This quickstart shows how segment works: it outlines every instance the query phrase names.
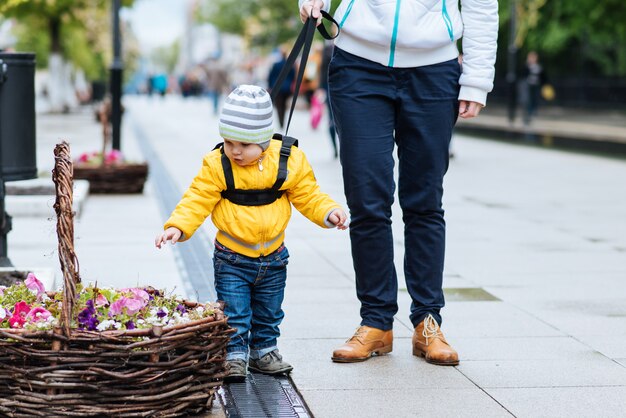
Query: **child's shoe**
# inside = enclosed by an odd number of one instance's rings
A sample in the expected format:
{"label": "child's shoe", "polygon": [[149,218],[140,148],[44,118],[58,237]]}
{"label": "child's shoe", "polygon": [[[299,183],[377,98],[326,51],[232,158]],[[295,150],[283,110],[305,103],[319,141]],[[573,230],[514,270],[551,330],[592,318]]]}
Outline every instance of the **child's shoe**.
{"label": "child's shoe", "polygon": [[225,383],[236,383],[245,381],[247,373],[246,366],[246,361],[242,359],[227,360],[229,367],[228,373],[224,380]]}
{"label": "child's shoe", "polygon": [[250,370],[269,375],[288,374],[293,368],[290,364],[282,360],[282,357],[279,353],[278,349],[276,349],[258,359],[250,359],[250,363],[249,366]]}

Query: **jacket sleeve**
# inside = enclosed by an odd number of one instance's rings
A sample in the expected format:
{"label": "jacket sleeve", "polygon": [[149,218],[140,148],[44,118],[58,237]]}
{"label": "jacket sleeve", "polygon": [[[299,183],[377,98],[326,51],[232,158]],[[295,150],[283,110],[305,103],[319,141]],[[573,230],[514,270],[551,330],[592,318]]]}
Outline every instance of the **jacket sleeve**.
{"label": "jacket sleeve", "polygon": [[[335,226],[327,221],[328,215],[335,209],[339,209],[342,207],[326,194],[322,193],[315,177],[312,169],[303,152],[294,147],[290,159],[290,173],[295,173],[297,177],[293,184],[287,190],[287,195],[289,200],[294,207],[307,218],[320,226],[330,228]],[[291,163],[292,157],[297,157],[292,159],[295,166],[291,167]]]}
{"label": "jacket sleeve", "polygon": [[464,27],[462,40],[463,52],[463,71],[459,81],[461,86],[459,100],[466,100],[486,104],[487,93],[492,90],[495,71],[494,67],[496,56],[498,29],[498,0],[461,0],[461,13]]}
{"label": "jacket sleeve", "polygon": [[221,180],[211,162],[212,160],[208,156],[203,159],[203,164],[200,170],[165,224],[164,229],[171,227],[175,227],[183,232],[183,237],[178,241],[184,241],[190,238],[211,213],[217,203],[221,198]]}

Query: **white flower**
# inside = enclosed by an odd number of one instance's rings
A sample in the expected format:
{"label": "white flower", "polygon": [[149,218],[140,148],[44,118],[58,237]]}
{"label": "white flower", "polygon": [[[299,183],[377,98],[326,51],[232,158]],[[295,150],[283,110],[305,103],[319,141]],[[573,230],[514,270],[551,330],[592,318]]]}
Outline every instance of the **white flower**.
{"label": "white flower", "polygon": [[105,320],[100,323],[96,327],[98,331],[104,331],[108,329],[112,326],[115,326],[116,322],[117,321],[111,320]]}
{"label": "white flower", "polygon": [[0,306],[0,319],[5,319],[7,315],[7,312],[4,307]]}
{"label": "white flower", "polygon": [[51,324],[47,321],[39,321],[34,324],[37,329],[47,329],[51,328]]}

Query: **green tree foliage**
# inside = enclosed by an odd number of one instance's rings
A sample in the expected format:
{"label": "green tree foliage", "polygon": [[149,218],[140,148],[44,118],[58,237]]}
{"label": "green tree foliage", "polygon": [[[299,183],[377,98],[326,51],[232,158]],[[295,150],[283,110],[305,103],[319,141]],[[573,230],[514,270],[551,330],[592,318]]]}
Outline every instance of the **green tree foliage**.
{"label": "green tree foliage", "polygon": [[[626,76],[626,3],[622,0],[499,0],[501,28],[499,46],[498,66],[506,61],[510,1],[516,1],[517,29],[516,43],[522,54],[530,50],[537,50],[556,72],[584,71],[603,76]],[[214,24],[219,30],[244,36],[252,46],[271,48],[292,39],[300,30],[297,0],[203,0],[199,9],[198,19]],[[336,8],[340,1],[334,0],[331,5]]]}
{"label": "green tree foliage", "polygon": [[[263,49],[270,49],[289,41],[296,37],[302,27],[299,16],[297,0],[265,0],[261,2],[257,0],[204,0],[198,9],[196,16],[199,21],[212,23],[221,31],[241,35],[248,41],[251,47],[259,47]],[[333,11],[341,1],[335,0],[332,4]]]}
{"label": "green tree foliage", "polygon": [[[47,65],[49,53],[58,53],[86,72],[89,79],[101,79],[106,76],[106,62],[110,61],[111,52],[110,29],[110,1],[106,0],[0,0],[0,12],[6,17],[13,17],[17,22],[18,49],[36,52],[38,66],[43,67]],[[134,0],[123,0],[122,5],[130,6]]]}
{"label": "green tree foliage", "polygon": [[[547,60],[554,71],[565,74],[575,71],[581,71],[604,76],[626,76],[626,3],[620,0],[604,0],[600,2],[595,0],[517,0],[517,24],[518,28],[516,42],[522,51],[537,50]],[[509,19],[509,8],[511,0],[500,0],[501,34],[501,43],[506,36]]]}
{"label": "green tree foliage", "polygon": [[297,4],[297,0],[265,0],[261,2],[254,0],[209,0],[203,2],[197,16],[200,21],[206,21],[216,26],[220,31],[242,35],[252,46],[266,47],[271,48],[291,39],[296,36],[300,28]]}

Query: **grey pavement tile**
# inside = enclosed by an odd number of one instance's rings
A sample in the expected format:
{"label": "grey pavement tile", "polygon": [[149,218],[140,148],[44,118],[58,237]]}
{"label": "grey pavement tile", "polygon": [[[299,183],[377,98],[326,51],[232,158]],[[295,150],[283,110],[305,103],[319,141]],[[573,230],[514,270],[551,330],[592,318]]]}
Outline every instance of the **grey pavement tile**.
{"label": "grey pavement tile", "polygon": [[557,418],[561,417],[565,418],[574,417],[580,418],[613,417],[624,417],[626,409],[626,386],[606,387],[559,387],[537,388],[513,388],[501,389],[487,388],[486,392],[515,415],[520,418]]}
{"label": "grey pavement tile", "polygon": [[593,349],[571,337],[512,337],[504,338],[484,337],[480,338],[460,337],[454,337],[454,348],[458,351],[461,361],[484,361],[517,360],[556,360],[586,353],[593,353]]}
{"label": "grey pavement tile", "polygon": [[[448,340],[453,341],[458,337],[502,337],[543,336],[562,336],[563,332],[558,329],[515,307],[502,302],[448,302],[441,313],[443,320],[442,329]],[[408,317],[410,309],[408,303],[401,303],[398,317]]]}
{"label": "grey pavement tile", "polygon": [[608,315],[606,309],[598,305],[586,306],[582,303],[578,311],[574,304],[565,309],[548,309],[541,303],[537,303],[532,305],[528,304],[527,309],[531,309],[533,314],[539,318],[545,318],[550,324],[564,333],[585,341],[591,344],[591,337],[598,336],[626,336],[626,317],[619,315]]}
{"label": "grey pavement tile", "polygon": [[315,417],[320,418],[351,417],[373,418],[388,417],[400,418],[429,417],[433,416],[451,418],[492,418],[509,417],[513,416],[478,388],[455,389],[441,388],[436,389],[424,388],[409,387],[390,390],[373,389],[365,390],[302,390],[301,393]]}
{"label": "grey pavement tile", "polygon": [[314,252],[303,253],[303,252],[298,253],[290,250],[290,259],[288,267],[288,274],[290,275],[294,274],[300,276],[305,275],[326,276],[340,275],[344,274],[338,268],[328,262],[327,259]]}
{"label": "grey pavement tile", "polygon": [[624,366],[625,368],[626,366],[626,358],[621,358],[617,359],[613,359],[616,361],[620,364]]}
{"label": "grey pavement tile", "polygon": [[481,388],[519,388],[569,386],[626,386],[626,369],[613,361],[598,353],[592,352],[590,353],[574,354],[559,359],[533,360],[468,361],[459,363],[459,370]]}
{"label": "grey pavement tile", "polygon": [[582,342],[587,344],[606,356],[613,359],[622,358],[626,358],[626,334],[618,335],[620,334],[613,334],[609,335],[600,335],[590,336],[582,335],[578,337]]}
{"label": "grey pavement tile", "polygon": [[285,339],[279,341],[280,350],[286,360],[292,363],[294,370],[290,375],[300,390],[324,389],[345,390],[376,389],[429,388],[473,388],[473,384],[453,367],[445,367],[428,364],[422,359],[412,355],[410,338],[395,338],[394,343],[394,351],[386,355],[372,358],[364,362],[354,363],[333,363],[330,358],[334,349],[342,344],[345,340],[333,339],[290,340]]}
{"label": "grey pavement tile", "polygon": [[353,279],[340,274],[326,275],[309,274],[311,275],[294,274],[288,267],[287,280],[287,289],[308,289],[325,290],[332,294],[333,289],[348,289],[356,300],[356,295],[355,284]]}
{"label": "grey pavement tile", "polygon": [[359,315],[358,305],[348,304],[333,305],[332,309],[321,300],[318,305],[312,304],[307,304],[302,306],[294,302],[287,302],[282,306],[285,313],[285,318],[281,326],[281,336],[291,338],[341,338],[346,339],[354,333],[355,329],[359,326],[361,319]]}
{"label": "grey pavement tile", "polygon": [[295,249],[287,244],[290,254],[290,258],[288,270],[288,275],[310,276],[334,278],[340,277],[345,279],[350,282],[354,283],[354,276],[351,258],[332,259],[328,254],[319,253],[315,251],[307,250],[304,251]]}

